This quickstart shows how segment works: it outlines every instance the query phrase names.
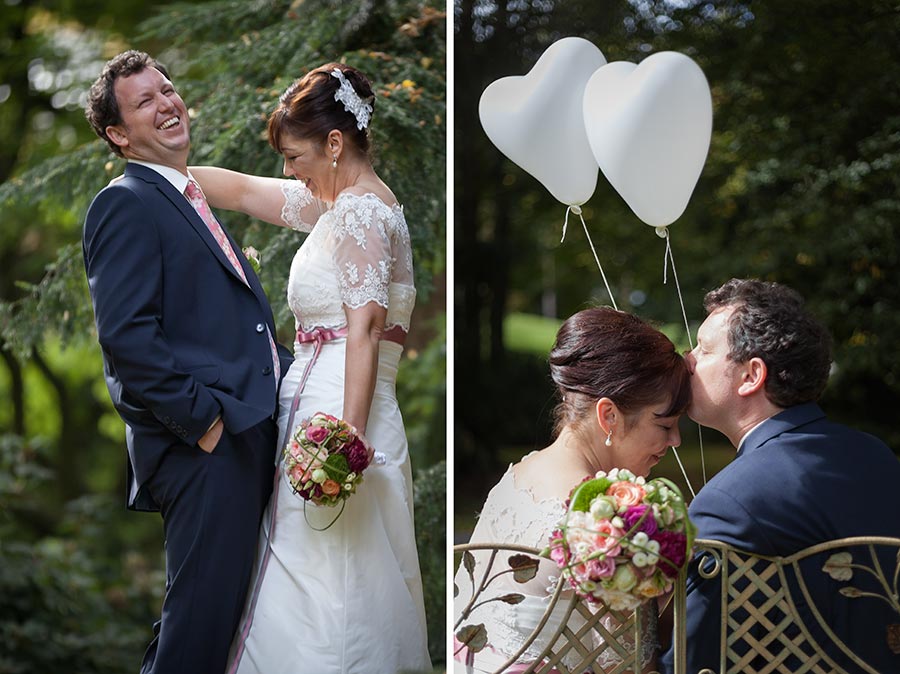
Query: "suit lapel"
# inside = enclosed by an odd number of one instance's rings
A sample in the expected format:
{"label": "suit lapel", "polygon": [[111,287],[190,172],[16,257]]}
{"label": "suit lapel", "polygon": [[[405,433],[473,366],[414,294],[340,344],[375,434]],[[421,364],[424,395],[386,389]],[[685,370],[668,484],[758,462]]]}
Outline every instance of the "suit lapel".
{"label": "suit lapel", "polygon": [[[219,261],[234,278],[244,286],[243,280],[233,266],[206,224],[185,196],[179,192],[169,181],[152,169],[138,164],[127,163],[124,175],[134,176],[154,185],[181,213]],[[267,312],[270,328],[274,335],[274,320],[268,300],[256,274],[228,231],[223,227],[228,241],[232,246],[243,269],[250,289]]]}
{"label": "suit lapel", "polygon": [[[227,271],[243,284],[242,280],[206,224],[185,196],[179,192],[170,182],[156,172],[149,168],[138,164],[128,163],[124,174],[139,177],[149,183],[153,184],[181,213]],[[240,255],[240,250],[226,230],[226,236],[233,247],[239,260],[244,256]],[[242,265],[249,282],[250,278],[245,261],[241,260]]]}

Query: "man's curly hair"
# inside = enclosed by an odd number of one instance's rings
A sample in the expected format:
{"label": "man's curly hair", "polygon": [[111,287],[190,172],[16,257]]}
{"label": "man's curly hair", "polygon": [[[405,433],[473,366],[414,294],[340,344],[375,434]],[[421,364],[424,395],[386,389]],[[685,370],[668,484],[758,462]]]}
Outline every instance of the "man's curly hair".
{"label": "man's curly hair", "polygon": [[728,322],[729,360],[743,364],[756,356],[763,360],[769,372],[764,386],[767,397],[774,405],[783,408],[817,400],[826,386],[831,366],[831,338],[825,327],[807,311],[801,295],[785,285],[751,279],[732,279],[704,296],[704,307],[708,313],[727,306],[735,308]]}

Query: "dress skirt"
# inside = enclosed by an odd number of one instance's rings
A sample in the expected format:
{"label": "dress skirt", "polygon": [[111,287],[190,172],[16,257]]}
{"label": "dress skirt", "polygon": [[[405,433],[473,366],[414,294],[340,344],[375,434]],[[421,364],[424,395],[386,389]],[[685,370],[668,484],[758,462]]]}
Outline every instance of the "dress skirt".
{"label": "dress skirt", "polygon": [[[415,543],[411,473],[406,436],[396,397],[395,383],[402,347],[390,341],[381,341],[377,381],[366,433],[373,447],[386,456],[386,463],[369,465],[356,492],[345,503],[343,512],[334,524],[322,532],[341,507],[316,506],[295,495],[281,467],[280,452],[288,436],[288,415],[293,395],[314,349],[314,344],[295,344],[295,359],[282,384],[280,396],[278,463],[273,493],[261,526],[258,556],[246,607],[229,658],[228,674],[390,674],[432,671],[428,654],[422,585]],[[342,338],[324,343],[303,390],[293,425],[319,411],[342,418],[346,339]]]}

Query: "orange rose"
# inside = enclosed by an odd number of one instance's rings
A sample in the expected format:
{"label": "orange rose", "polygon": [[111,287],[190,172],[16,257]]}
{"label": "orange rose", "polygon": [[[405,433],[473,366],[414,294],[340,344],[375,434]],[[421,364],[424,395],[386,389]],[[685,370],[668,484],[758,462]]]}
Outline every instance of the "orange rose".
{"label": "orange rose", "polygon": [[321,485],[323,493],[329,496],[336,496],[340,491],[340,485],[335,481],[331,479],[327,479]]}
{"label": "orange rose", "polygon": [[645,491],[642,486],[628,481],[619,481],[612,484],[607,490],[606,495],[614,497],[617,503],[620,508],[632,506],[640,504],[645,494]]}

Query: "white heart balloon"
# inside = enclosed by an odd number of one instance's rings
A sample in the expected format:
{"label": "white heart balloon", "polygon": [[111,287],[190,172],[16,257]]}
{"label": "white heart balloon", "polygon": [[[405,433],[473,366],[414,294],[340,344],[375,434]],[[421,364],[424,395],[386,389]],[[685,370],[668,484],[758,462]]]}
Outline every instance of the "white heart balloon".
{"label": "white heart balloon", "polygon": [[594,157],[605,176],[639,218],[647,224],[656,227],[670,225],[683,213],[699,178],[709,149],[712,126],[712,103],[708,83],[700,67],[686,55],[675,52],[661,52],[650,56],[638,65],[626,62],[612,62],[598,69],[587,83],[583,100],[584,123]]}
{"label": "white heart balloon", "polygon": [[584,38],[568,37],[553,43],[526,75],[505,77],[490,84],[482,94],[479,104],[479,117],[487,136],[503,154],[542,183],[556,199],[567,205],[580,205],[589,199],[596,187],[598,168],[589,146],[582,113],[582,104],[585,86],[591,75],[607,61],[600,50]]}

